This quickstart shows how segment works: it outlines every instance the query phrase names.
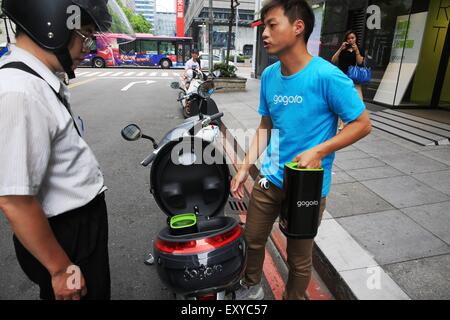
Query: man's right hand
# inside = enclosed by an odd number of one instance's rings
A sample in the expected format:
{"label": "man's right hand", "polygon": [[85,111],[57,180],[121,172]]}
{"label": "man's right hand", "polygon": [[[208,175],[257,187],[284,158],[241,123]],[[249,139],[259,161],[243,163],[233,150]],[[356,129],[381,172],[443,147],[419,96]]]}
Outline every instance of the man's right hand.
{"label": "man's right hand", "polygon": [[74,265],[70,265],[64,270],[56,273],[52,275],[52,285],[54,292],[56,300],[79,300],[87,294],[87,290],[84,277],[79,267]]}
{"label": "man's right hand", "polygon": [[243,200],[244,194],[244,185],[249,175],[249,171],[241,168],[231,182],[231,192],[234,198],[241,200]]}

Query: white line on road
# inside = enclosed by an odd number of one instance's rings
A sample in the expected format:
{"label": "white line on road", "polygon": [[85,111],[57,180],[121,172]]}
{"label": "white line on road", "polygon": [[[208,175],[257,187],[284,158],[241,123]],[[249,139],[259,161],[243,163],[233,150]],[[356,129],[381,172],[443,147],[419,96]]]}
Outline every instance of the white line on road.
{"label": "white line on road", "polygon": [[145,72],[140,72],[140,73],[136,75],[138,76],[143,76],[147,73]]}
{"label": "white line on road", "polygon": [[118,76],[123,74],[125,72],[117,72],[111,75],[113,77]]}
{"label": "white line on road", "polygon": [[92,77],[100,74],[103,72],[92,72],[94,73],[90,73],[85,76],[87,77]]}
{"label": "white line on road", "polygon": [[155,81],[147,80],[148,81],[144,81],[132,82],[123,88],[121,91],[128,91],[130,88],[136,84],[140,84],[142,83],[147,85],[151,84],[156,82]]}
{"label": "white line on road", "polygon": [[170,75],[168,73],[164,72],[164,74],[163,72],[161,76],[163,77],[167,77]]}
{"label": "white line on road", "polygon": [[157,73],[156,72],[152,72],[151,74],[150,72],[150,77],[153,77],[157,75]]}
{"label": "white line on road", "polygon": [[130,76],[135,74],[135,72],[130,72],[128,73],[127,73],[123,76]]}
{"label": "white line on road", "polygon": [[79,77],[80,77],[88,73],[89,72],[79,72],[81,73],[76,73],[76,76]]}
{"label": "white line on road", "polygon": [[106,72],[98,76],[100,77],[111,76],[109,75],[113,74],[113,72]]}

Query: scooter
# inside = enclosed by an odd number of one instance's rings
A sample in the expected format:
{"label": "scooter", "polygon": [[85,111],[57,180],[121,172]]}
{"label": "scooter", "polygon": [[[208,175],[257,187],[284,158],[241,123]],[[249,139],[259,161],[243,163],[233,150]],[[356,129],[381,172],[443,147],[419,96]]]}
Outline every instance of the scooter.
{"label": "scooter", "polygon": [[[216,148],[214,143],[219,134],[217,122],[224,114],[220,113],[208,116],[201,112],[198,116],[190,118],[172,130],[158,143],[153,138],[143,134],[138,126],[133,124],[122,129],[122,137],[130,142],[143,138],[151,140],[155,150],[144,159],[141,164],[146,167],[152,164],[150,175],[150,191],[159,207],[167,216],[167,226],[161,230],[154,241],[153,254],[150,263],[155,263],[160,280],[173,292],[175,299],[186,300],[218,300],[233,299],[234,291],[243,274],[247,257],[247,250],[242,227],[235,218],[224,216],[224,208],[229,197],[231,176],[223,154]],[[214,90],[213,83],[207,81],[199,86],[197,94],[201,99],[200,112]]]}
{"label": "scooter", "polygon": [[[200,111],[200,104],[201,98],[199,98],[197,94],[199,86],[206,81],[211,81],[220,75],[219,71],[209,74],[201,70],[197,70],[195,67],[187,71],[187,79],[183,79],[179,82],[173,82],[170,87],[179,91],[177,100],[181,105],[184,118],[187,118],[198,115]],[[212,115],[218,113],[218,108],[215,102],[210,97],[206,99],[206,106],[204,112],[207,115]],[[219,90],[220,88],[215,89]]]}

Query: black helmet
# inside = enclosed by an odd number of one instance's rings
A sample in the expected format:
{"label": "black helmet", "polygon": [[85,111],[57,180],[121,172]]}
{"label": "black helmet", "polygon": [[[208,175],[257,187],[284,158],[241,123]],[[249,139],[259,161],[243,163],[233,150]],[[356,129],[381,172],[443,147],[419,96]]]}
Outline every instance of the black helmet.
{"label": "black helmet", "polygon": [[76,77],[72,69],[73,62],[69,52],[68,47],[74,29],[76,29],[77,23],[81,24],[81,21],[91,21],[95,23],[97,30],[102,33],[111,32],[124,34],[134,37],[133,30],[125,15],[118,5],[115,0],[3,0],[2,5],[2,11],[42,48],[52,51],[57,57],[70,79]]}

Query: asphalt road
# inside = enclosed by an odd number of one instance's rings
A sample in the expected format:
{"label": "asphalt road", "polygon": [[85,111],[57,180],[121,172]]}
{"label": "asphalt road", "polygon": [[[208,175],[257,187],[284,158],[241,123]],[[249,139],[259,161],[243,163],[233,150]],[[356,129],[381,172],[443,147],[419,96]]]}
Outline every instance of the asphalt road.
{"label": "asphalt road", "polygon": [[[159,280],[154,266],[147,266],[143,262],[152,245],[152,240],[166,223],[166,216],[157,206],[149,192],[149,169],[142,167],[139,163],[153,150],[150,141],[125,142],[120,135],[121,129],[128,124],[133,123],[139,125],[145,134],[161,139],[168,130],[182,121],[181,109],[176,101],[177,92],[170,88],[170,83],[177,80],[180,70],[138,69],[78,69],[79,77],[71,83],[71,103],[73,111],[83,118],[86,130],[86,140],[95,153],[104,173],[106,185],[109,189],[106,194],[109,216],[110,237],[109,246],[112,282],[112,299],[172,299],[172,295]],[[18,265],[12,245],[12,232],[4,216],[0,213],[0,299],[38,299],[38,288],[27,279]],[[270,291],[265,283],[268,297]],[[131,82],[140,82],[131,86]]]}

